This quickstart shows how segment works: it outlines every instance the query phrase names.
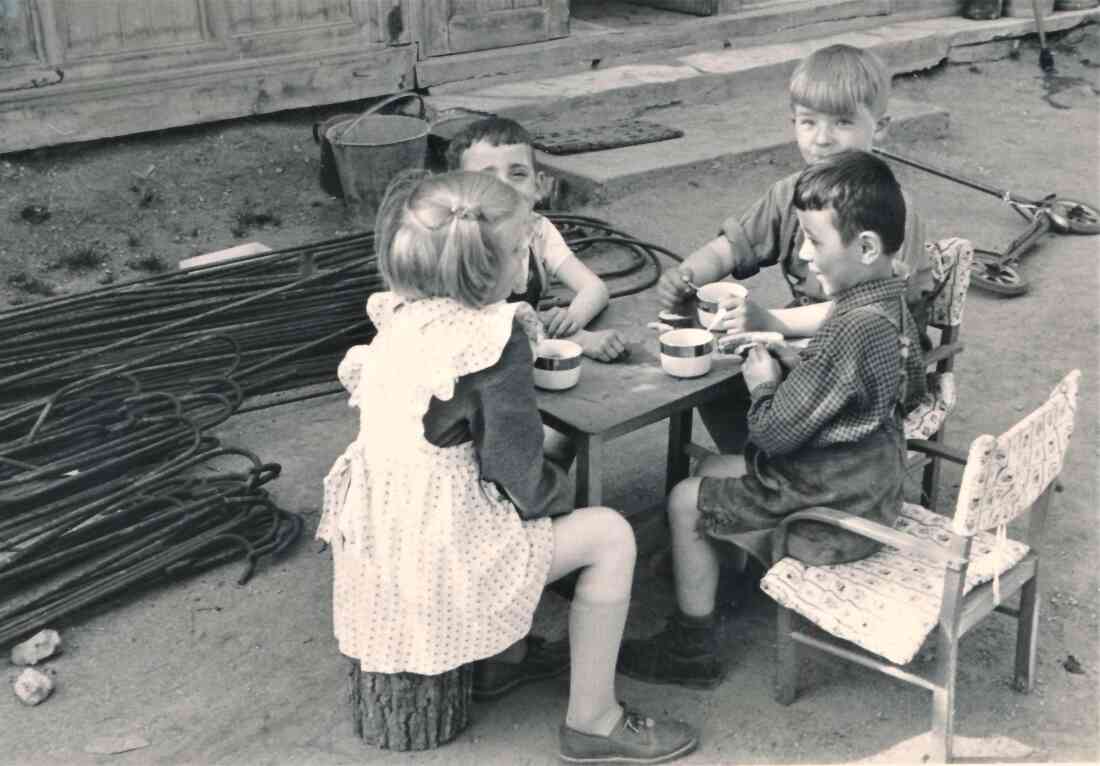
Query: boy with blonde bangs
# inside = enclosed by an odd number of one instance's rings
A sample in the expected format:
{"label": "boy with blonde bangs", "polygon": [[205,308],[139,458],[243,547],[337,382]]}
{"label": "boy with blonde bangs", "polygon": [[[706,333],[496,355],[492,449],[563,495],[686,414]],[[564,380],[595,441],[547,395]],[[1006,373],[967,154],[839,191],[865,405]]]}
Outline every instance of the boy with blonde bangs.
{"label": "boy with blonde bangs", "polygon": [[[658,284],[658,294],[663,307],[670,310],[692,295],[689,283],[702,284],[727,278],[747,279],[766,266],[780,265],[793,297],[787,308],[767,309],[750,299],[730,298],[725,305],[727,312],[717,328],[727,332],[776,331],[787,337],[813,336],[833,307],[817,276],[797,256],[805,236],[792,203],[798,172],[775,183],[745,214],[725,219],[719,235],[688,256],[680,266],[665,271]],[[870,151],[875,141],[882,137],[888,125],[889,75],[882,61],[873,53],[847,45],[833,45],[814,52],[798,65],[789,82],[792,123],[800,154],[808,166],[851,150]],[[924,243],[923,226],[908,199],[903,244],[893,265],[899,275],[907,277],[907,302],[922,333],[926,318],[926,299],[933,289],[931,270]],[[747,433],[748,394],[744,390],[729,399],[699,408],[704,423],[722,453],[741,453]],[[797,357],[788,353],[782,357],[786,364],[796,363]]]}
{"label": "boy with blonde bangs", "polygon": [[[925,392],[925,366],[916,325],[907,307],[905,282],[893,266],[903,242],[907,207],[896,179],[883,161],[867,152],[850,151],[811,165],[797,179],[792,199],[804,236],[797,256],[832,302],[832,310],[805,350],[802,361],[785,376],[778,362],[761,346],[752,347],[741,371],[752,400],[748,416],[750,432],[744,455],[721,455],[704,461],[699,475],[677,483],[667,501],[678,609],[664,630],[651,638],[622,643],[618,671],[639,680],[711,689],[724,678],[715,610],[723,541],[751,554],[767,566],[771,563],[772,532],[786,516],[824,505],[892,527],[902,507],[906,457],[903,415]],[[854,533],[814,522],[790,524],[788,554],[815,567],[851,561],[871,555],[878,544]]]}
{"label": "boy with blonde bangs", "polygon": [[616,331],[589,331],[584,328],[608,305],[609,292],[602,280],[577,258],[551,221],[533,210],[545,192],[545,177],[536,167],[531,136],[520,124],[508,118],[490,117],[471,124],[452,139],[447,150],[447,169],[490,173],[520,193],[529,205],[534,233],[529,257],[523,265],[509,301],[523,300],[537,310],[539,301],[546,293],[551,278],[557,278],[576,294],[567,307],[553,307],[540,314],[548,337],[569,338],[580,344],[586,356],[605,362],[615,361],[626,353],[625,340]]}

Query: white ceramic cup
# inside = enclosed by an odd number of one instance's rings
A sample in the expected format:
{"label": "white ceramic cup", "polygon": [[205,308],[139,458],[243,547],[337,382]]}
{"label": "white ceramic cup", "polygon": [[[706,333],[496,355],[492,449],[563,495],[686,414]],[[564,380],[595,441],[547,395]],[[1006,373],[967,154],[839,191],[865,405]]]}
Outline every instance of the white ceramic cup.
{"label": "white ceramic cup", "polygon": [[710,371],[715,347],[715,337],[707,330],[693,329],[678,329],[663,333],[659,337],[661,365],[665,372],[675,377],[688,378],[699,377]]}
{"label": "white ceramic cup", "polygon": [[557,339],[547,339],[539,343],[536,349],[533,368],[534,384],[540,388],[550,390],[563,390],[571,388],[578,383],[581,371],[582,347],[573,341]]}
{"label": "white ceramic cup", "polygon": [[709,328],[721,306],[722,302],[727,298],[735,296],[742,298],[747,297],[748,291],[743,285],[733,282],[724,281],[709,283],[701,286],[696,295],[697,312],[700,325],[705,329]]}

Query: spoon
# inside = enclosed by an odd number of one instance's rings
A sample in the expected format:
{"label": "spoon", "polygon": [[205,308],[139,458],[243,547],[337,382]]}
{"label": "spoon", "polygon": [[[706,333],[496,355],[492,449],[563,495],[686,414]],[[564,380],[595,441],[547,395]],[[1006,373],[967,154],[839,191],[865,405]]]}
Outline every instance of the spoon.
{"label": "spoon", "polygon": [[706,329],[711,332],[713,332],[715,328],[724,318],[726,314],[726,309],[720,307]]}
{"label": "spoon", "polygon": [[681,275],[685,284],[695,292],[699,292],[702,288],[696,284],[685,276]]}

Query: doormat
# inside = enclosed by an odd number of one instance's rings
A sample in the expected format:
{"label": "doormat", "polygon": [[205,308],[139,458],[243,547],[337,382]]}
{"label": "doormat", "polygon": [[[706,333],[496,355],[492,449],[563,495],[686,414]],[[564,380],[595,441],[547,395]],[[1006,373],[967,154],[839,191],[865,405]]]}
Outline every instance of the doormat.
{"label": "doormat", "polygon": [[554,155],[572,154],[604,150],[667,140],[682,137],[684,131],[644,120],[627,119],[601,125],[571,128],[540,128],[537,124],[529,127],[533,137],[533,147]]}

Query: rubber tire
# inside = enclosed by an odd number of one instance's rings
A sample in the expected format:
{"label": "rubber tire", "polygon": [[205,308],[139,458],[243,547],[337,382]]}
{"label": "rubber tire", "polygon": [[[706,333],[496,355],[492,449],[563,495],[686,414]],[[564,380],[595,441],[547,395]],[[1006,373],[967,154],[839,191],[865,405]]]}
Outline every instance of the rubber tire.
{"label": "rubber tire", "polygon": [[[1057,198],[1051,203],[1051,207],[1055,213],[1068,222],[1067,233],[1084,235],[1100,234],[1100,212],[1091,206],[1071,199]],[[1084,221],[1062,213],[1063,210],[1077,212],[1079,216],[1084,216]]]}
{"label": "rubber tire", "polygon": [[971,284],[996,294],[1014,297],[1025,294],[1029,288],[1027,283],[1015,268],[997,265],[989,259],[984,260],[977,254],[971,268]]}

